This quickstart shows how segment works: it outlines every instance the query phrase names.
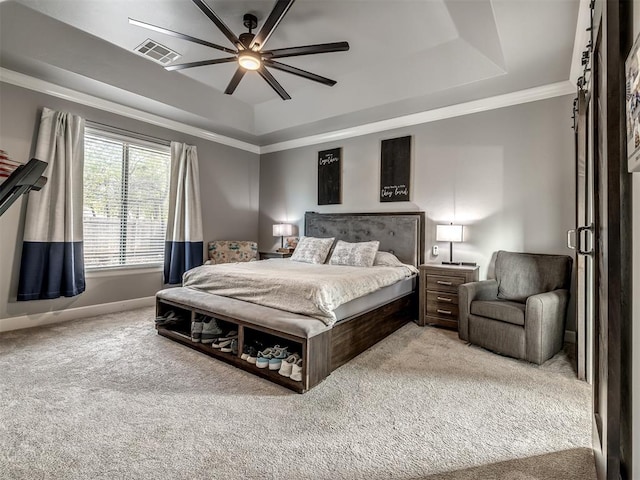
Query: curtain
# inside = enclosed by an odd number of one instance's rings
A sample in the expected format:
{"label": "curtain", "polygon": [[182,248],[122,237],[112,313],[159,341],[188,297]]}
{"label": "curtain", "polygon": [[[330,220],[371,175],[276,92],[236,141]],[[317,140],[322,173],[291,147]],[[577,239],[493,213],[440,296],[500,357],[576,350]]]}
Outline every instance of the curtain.
{"label": "curtain", "polygon": [[83,195],[84,131],[84,119],[78,116],[43,108],[36,145],[35,158],[49,162],[44,174],[49,180],[39,192],[30,192],[28,198],[17,300],[22,301],[74,296],[83,292],[85,288],[83,253],[83,232],[82,217]]}
{"label": "curtain", "polygon": [[171,173],[169,205],[165,246],[164,269],[164,283],[169,284],[181,284],[183,272],[202,264],[203,256],[203,240],[197,151],[196,147],[176,142],[171,142]]}

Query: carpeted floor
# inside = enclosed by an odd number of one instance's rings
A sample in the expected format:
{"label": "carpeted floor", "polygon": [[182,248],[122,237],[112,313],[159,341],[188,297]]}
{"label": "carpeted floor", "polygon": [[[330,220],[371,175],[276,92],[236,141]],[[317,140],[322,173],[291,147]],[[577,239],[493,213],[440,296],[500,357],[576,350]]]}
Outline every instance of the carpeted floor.
{"label": "carpeted floor", "polygon": [[496,355],[460,342],[454,332],[409,324],[344,366],[307,394],[299,395],[157,335],[153,328],[153,308],[148,308],[0,335],[0,470],[2,479],[415,479],[448,480],[452,479],[579,480],[596,479],[591,450],[590,387],[577,379],[564,353],[540,367]]}

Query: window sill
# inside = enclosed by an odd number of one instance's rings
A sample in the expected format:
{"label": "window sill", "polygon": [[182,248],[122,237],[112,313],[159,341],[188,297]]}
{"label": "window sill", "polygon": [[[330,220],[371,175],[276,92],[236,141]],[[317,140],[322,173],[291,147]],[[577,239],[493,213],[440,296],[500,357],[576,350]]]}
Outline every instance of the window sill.
{"label": "window sill", "polygon": [[160,266],[155,265],[153,266],[134,266],[114,267],[110,267],[86,270],[85,275],[86,278],[95,278],[128,275],[133,275],[157,273],[162,273],[164,269]]}

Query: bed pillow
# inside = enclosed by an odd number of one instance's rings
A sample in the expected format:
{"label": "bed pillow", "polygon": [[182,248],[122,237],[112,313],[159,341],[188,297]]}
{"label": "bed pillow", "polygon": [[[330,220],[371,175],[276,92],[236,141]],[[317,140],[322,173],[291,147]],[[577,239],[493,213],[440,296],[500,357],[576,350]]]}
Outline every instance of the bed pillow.
{"label": "bed pillow", "polygon": [[323,238],[307,237],[303,236],[300,239],[290,259],[293,261],[316,264],[320,264],[324,263],[334,242],[335,237]]}
{"label": "bed pillow", "polygon": [[351,243],[339,240],[334,248],[328,264],[335,265],[357,266],[366,267],[372,267],[379,247],[379,241],[374,241]]}
{"label": "bed pillow", "polygon": [[373,265],[376,266],[405,266],[396,256],[391,253],[382,251],[378,251],[375,256]]}

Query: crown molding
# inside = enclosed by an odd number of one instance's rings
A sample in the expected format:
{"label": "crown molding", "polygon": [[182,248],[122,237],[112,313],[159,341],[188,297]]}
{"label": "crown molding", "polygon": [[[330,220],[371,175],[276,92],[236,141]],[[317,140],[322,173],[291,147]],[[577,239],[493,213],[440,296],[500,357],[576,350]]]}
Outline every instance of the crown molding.
{"label": "crown molding", "polygon": [[259,146],[169,119],[87,94],[83,93],[23,74],[0,67],[0,81],[53,96],[59,98],[140,121],[150,124],[170,129],[210,141],[258,154],[260,150]]}
{"label": "crown molding", "polygon": [[575,93],[575,85],[570,80],[463,103],[348,128],[267,145],[260,146],[229,137],[106,100],[0,67],[0,81],[43,93],[91,107],[194,136],[210,141],[258,154],[265,154],[324,143],[426,123],[542,100]]}
{"label": "crown molding", "polygon": [[516,105],[567,95],[575,93],[575,85],[568,81],[564,81],[542,86],[454,105],[362,125],[354,127],[267,145],[260,148],[260,153],[263,154],[341,140],[354,137],[422,124]]}

